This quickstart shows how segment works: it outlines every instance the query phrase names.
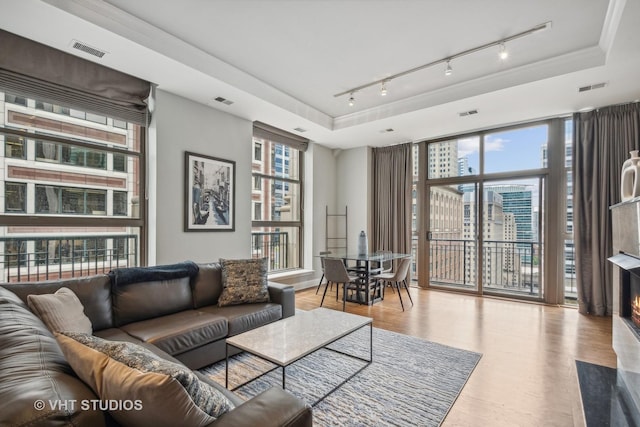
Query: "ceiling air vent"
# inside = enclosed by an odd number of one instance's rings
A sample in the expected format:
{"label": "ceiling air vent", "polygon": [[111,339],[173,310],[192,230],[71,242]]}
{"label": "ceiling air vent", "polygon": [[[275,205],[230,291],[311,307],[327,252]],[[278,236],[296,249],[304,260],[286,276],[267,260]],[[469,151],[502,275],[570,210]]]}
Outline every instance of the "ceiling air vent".
{"label": "ceiling air vent", "polygon": [[472,109],[474,110],[469,110],[464,112],[460,112],[459,115],[461,117],[463,117],[471,115],[478,114],[478,110],[476,109]]}
{"label": "ceiling air vent", "polygon": [[387,133],[394,132],[394,129],[392,128],[388,128],[386,129],[380,130],[380,133]]}
{"label": "ceiling air vent", "polygon": [[222,103],[226,105],[230,105],[234,103],[235,102],[226,99],[222,97],[217,97],[213,99],[216,101]]}
{"label": "ceiling air vent", "polygon": [[307,131],[307,130],[300,127],[298,127],[294,128],[295,131],[300,132],[302,133]]}
{"label": "ceiling air vent", "polygon": [[578,92],[584,92],[605,87],[608,84],[605,82],[600,82],[602,83],[598,83],[585,86],[581,87],[578,88]]}
{"label": "ceiling air vent", "polygon": [[107,52],[98,49],[76,40],[72,40],[71,46],[75,49],[79,50],[91,55],[95,56],[99,58],[102,58]]}

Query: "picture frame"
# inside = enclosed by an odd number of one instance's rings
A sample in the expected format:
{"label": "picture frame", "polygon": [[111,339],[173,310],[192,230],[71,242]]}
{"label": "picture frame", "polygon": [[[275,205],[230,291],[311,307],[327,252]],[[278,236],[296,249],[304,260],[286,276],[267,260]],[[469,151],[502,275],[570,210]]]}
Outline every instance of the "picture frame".
{"label": "picture frame", "polygon": [[235,161],[228,160],[190,152],[185,152],[185,166],[184,231],[188,232],[201,231],[235,231]]}

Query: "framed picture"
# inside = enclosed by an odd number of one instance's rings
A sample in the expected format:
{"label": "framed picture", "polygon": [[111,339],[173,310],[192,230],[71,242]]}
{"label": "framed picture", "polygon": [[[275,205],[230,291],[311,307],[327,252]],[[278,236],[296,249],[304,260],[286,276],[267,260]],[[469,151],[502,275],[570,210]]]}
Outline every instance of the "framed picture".
{"label": "framed picture", "polygon": [[185,151],[185,216],[184,231],[235,231],[235,162]]}

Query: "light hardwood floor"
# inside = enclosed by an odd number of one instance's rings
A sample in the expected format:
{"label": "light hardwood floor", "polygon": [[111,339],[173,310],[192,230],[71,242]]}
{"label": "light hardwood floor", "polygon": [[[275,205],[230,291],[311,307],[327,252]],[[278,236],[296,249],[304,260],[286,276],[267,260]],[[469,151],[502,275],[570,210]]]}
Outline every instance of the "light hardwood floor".
{"label": "light hardwood floor", "polygon": [[[455,347],[482,353],[482,358],[444,422],[442,427],[461,426],[584,426],[575,365],[575,359],[616,368],[616,358],[611,343],[611,318],[586,316],[581,315],[573,308],[527,303],[441,291],[412,288],[413,308],[405,301],[406,312],[402,312],[397,294],[387,291],[385,300],[372,306],[361,306],[347,302],[347,312],[373,317],[375,327],[398,332]],[[307,310],[320,306],[321,292],[316,296],[315,287],[296,292],[296,307]],[[323,306],[342,310],[342,303],[335,302],[335,293],[328,295]],[[407,399],[411,399],[411,391],[407,389]]]}

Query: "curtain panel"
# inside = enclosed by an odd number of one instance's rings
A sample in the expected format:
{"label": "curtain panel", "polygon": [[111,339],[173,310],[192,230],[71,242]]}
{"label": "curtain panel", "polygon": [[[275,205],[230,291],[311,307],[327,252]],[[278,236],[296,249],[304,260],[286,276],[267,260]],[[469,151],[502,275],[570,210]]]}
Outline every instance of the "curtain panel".
{"label": "curtain panel", "polygon": [[629,152],[640,147],[640,104],[635,103],[601,108],[594,111],[573,114],[574,133],[572,164],[574,177],[574,187],[573,196],[575,263],[579,310],[581,314],[612,315],[612,289],[613,267],[606,259],[612,255],[612,231],[610,206],[620,202],[620,181],[622,166],[625,160],[629,158]]}
{"label": "curtain panel", "polygon": [[401,253],[411,253],[412,190],[413,180],[412,143],[407,143],[388,147],[373,148],[373,157],[372,173],[373,177],[372,218],[373,231],[371,238],[371,246],[373,251],[386,250]]}

